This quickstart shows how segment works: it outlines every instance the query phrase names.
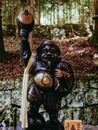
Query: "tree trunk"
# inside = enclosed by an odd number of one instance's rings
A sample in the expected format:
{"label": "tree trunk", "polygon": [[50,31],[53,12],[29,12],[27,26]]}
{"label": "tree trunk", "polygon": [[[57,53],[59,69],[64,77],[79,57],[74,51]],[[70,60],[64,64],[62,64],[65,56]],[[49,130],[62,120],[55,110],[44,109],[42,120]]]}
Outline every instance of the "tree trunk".
{"label": "tree trunk", "polygon": [[[98,18],[96,19],[95,20],[95,29],[96,35],[95,33],[97,42],[98,44]],[[94,3],[95,7],[95,16],[97,16],[98,14],[98,0],[95,0],[95,5]]]}
{"label": "tree trunk", "polygon": [[4,58],[5,52],[3,39],[2,28],[2,19],[1,12],[2,0],[0,0],[0,62],[2,62]]}
{"label": "tree trunk", "polygon": [[93,20],[95,20],[95,27],[93,31],[93,34],[91,39],[90,44],[95,47],[98,48],[98,0],[94,0],[94,5],[95,17],[94,15]]}
{"label": "tree trunk", "polygon": [[55,4],[56,6],[55,1],[56,0],[53,0],[54,7],[53,8],[53,22],[54,26],[56,23],[55,12],[56,14],[55,8]]}
{"label": "tree trunk", "polygon": [[[35,3],[35,0],[31,0],[30,3],[30,11],[33,16],[34,16]],[[30,32],[29,37],[30,49],[32,53],[33,47],[33,43],[32,36],[32,32]]]}
{"label": "tree trunk", "polygon": [[38,24],[40,25],[41,13],[41,11],[40,0],[38,0],[38,10],[39,14],[37,15],[39,15],[38,20]]}
{"label": "tree trunk", "polygon": [[[20,6],[20,0],[17,0],[16,5],[17,3],[17,12],[16,13],[18,17]],[[18,26],[16,24],[16,38],[18,41],[19,38],[19,34],[18,33],[19,29],[18,31]]]}
{"label": "tree trunk", "polygon": [[14,6],[15,0],[13,0],[12,9],[12,22],[11,22],[13,26],[15,23],[15,7]]}
{"label": "tree trunk", "polygon": [[60,0],[58,0],[58,11],[57,16],[58,14],[57,18],[58,16],[58,26],[60,23]]}

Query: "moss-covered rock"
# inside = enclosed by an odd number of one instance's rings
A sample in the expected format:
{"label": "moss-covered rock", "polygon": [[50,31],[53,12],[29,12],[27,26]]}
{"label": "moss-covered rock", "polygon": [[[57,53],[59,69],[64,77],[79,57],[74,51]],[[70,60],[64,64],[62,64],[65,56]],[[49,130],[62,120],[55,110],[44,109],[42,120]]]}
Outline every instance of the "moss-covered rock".
{"label": "moss-covered rock", "polygon": [[[63,39],[61,38],[66,39],[64,38],[69,37],[70,33],[74,33],[76,35],[80,36],[84,36],[88,35],[88,33],[86,29],[86,26],[82,24],[66,24],[62,25],[61,26],[59,25],[35,25],[32,32],[33,32],[33,37],[40,38],[52,39],[53,38],[58,38]],[[4,25],[3,26],[3,34],[6,35],[15,35],[16,25],[8,24]],[[56,31],[54,30],[57,29]],[[64,30],[63,32],[61,31]]]}

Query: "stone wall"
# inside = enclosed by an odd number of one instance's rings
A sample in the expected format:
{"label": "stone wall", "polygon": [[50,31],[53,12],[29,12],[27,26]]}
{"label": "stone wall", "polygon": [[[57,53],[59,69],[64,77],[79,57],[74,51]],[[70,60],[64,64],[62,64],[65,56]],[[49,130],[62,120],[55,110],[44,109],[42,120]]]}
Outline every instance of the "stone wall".
{"label": "stone wall", "polygon": [[[62,121],[66,119],[78,119],[82,120],[83,124],[90,124],[94,125],[98,124],[98,79],[96,78],[86,78],[86,81],[85,79],[81,80],[75,80],[74,88],[72,92],[64,98],[62,100],[62,104],[61,106],[62,108],[59,113],[59,120]],[[18,78],[14,79],[0,79],[0,121],[1,123],[4,119],[9,124],[13,124],[15,125],[16,120],[18,120],[20,112],[21,96],[22,82],[22,78]],[[42,113],[46,120],[48,120],[48,115],[45,111],[43,107],[44,106],[41,106],[40,111]],[[32,80],[32,79],[29,82],[29,84]]]}

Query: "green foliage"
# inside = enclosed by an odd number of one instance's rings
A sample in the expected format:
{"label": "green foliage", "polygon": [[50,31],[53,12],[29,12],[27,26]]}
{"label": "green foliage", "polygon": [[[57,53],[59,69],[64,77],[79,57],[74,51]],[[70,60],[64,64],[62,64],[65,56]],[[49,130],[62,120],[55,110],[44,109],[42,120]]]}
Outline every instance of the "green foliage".
{"label": "green foliage", "polygon": [[89,73],[85,75],[85,78],[86,80],[97,79],[98,76],[96,74],[92,73]]}

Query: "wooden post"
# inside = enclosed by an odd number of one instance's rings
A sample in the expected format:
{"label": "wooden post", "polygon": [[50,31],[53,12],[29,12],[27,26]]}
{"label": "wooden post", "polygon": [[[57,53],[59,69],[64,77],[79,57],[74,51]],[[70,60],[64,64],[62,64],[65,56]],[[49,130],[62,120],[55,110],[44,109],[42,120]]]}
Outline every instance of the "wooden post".
{"label": "wooden post", "polygon": [[82,121],[80,120],[65,120],[64,123],[64,130],[83,130],[82,125]]}

